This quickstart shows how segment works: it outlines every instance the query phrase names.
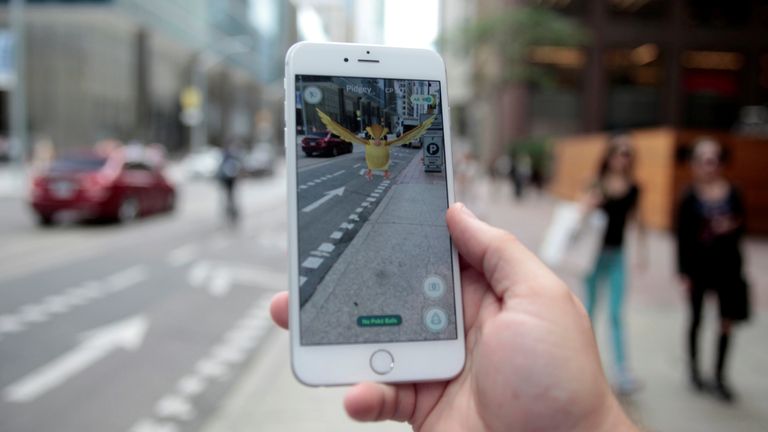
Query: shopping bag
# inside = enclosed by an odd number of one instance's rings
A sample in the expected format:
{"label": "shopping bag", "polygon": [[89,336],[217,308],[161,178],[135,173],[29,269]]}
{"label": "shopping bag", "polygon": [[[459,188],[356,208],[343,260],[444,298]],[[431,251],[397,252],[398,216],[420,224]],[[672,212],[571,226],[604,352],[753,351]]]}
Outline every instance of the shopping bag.
{"label": "shopping bag", "polygon": [[592,269],[600,251],[607,224],[607,217],[603,211],[599,209],[593,210],[586,214],[581,204],[575,202],[563,201],[556,205],[550,222],[539,250],[539,256],[545,263],[559,273],[581,277]]}

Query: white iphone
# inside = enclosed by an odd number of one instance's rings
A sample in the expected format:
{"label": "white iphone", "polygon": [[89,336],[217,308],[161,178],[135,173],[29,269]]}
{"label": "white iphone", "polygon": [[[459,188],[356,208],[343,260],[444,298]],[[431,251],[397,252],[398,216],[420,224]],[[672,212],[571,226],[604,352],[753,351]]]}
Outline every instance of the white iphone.
{"label": "white iphone", "polygon": [[458,258],[447,229],[444,213],[453,199],[453,184],[449,113],[444,62],[437,53],[427,50],[353,44],[298,43],[287,52],[285,90],[285,140],[288,171],[290,294],[290,324],[293,372],[300,381],[309,385],[338,385],[362,381],[399,382],[444,380],[456,376],[464,367],[465,351]]}

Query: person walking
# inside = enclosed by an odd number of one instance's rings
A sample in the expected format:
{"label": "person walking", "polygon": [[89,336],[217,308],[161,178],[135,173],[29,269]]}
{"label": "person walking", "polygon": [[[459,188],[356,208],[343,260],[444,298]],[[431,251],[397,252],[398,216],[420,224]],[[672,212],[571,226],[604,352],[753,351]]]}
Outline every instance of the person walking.
{"label": "person walking", "polygon": [[235,223],[239,215],[236,198],[236,184],[241,171],[242,163],[239,156],[238,146],[235,144],[231,144],[222,149],[222,154],[218,172],[218,177],[224,192],[225,215],[230,223]]}
{"label": "person walking", "polygon": [[721,167],[723,152],[719,143],[712,139],[702,138],[696,142],[692,155],[693,184],[685,191],[679,204],[676,227],[678,248],[678,266],[681,282],[687,291],[690,307],[690,318],[688,338],[689,370],[691,385],[699,392],[707,388],[702,378],[698,363],[698,336],[702,315],[702,305],[707,294],[715,294],[719,302],[720,325],[717,346],[714,391],[723,401],[730,402],[735,398],[727,380],[725,372],[733,325],[749,318],[748,286],[743,275],[740,242],[744,229],[744,208],[739,191],[722,176]]}
{"label": "person walking", "polygon": [[637,215],[637,205],[640,195],[640,189],[633,176],[634,160],[631,137],[625,133],[610,137],[607,149],[600,166],[597,179],[588,191],[586,201],[588,212],[599,208],[608,217],[601,248],[592,271],[586,276],[586,310],[593,321],[603,279],[609,281],[609,312],[615,367],[614,385],[616,392],[622,395],[628,395],[639,389],[639,383],[630,370],[628,365],[623,324],[623,307],[626,285],[625,252],[625,231],[628,221],[634,220],[638,228],[641,248],[641,267],[644,267],[645,247],[644,227]]}

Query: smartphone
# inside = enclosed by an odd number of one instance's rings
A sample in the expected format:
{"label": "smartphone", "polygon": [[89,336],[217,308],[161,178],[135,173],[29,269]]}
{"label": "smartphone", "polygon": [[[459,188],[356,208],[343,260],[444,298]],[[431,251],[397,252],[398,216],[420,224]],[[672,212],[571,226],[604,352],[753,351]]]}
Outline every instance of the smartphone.
{"label": "smartphone", "polygon": [[444,62],[434,51],[370,45],[301,42],[287,52],[285,82],[285,138],[288,179],[291,356],[294,375],[306,385],[337,385],[369,380],[384,382],[441,381],[456,376],[464,366],[465,350],[458,257],[447,230],[445,212],[454,197],[449,112]]}

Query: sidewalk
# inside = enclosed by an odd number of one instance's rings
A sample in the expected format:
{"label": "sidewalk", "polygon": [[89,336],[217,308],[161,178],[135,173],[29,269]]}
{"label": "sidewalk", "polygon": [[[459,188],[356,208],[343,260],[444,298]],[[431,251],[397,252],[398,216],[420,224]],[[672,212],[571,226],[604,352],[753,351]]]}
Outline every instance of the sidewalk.
{"label": "sidewalk", "polygon": [[[329,271],[312,296],[302,308],[302,339],[311,343],[333,343],[341,340],[353,343],[398,340],[425,340],[437,338],[455,338],[456,330],[452,315],[443,313],[448,319],[436,328],[429,329],[423,322],[432,310],[450,311],[454,309],[454,298],[448,295],[426,298],[422,290],[413,290],[413,283],[421,284],[430,277],[437,277],[450,286],[451,276],[451,260],[449,239],[442,208],[448,200],[443,173],[425,173],[419,152],[415,153],[405,169],[392,179],[391,187],[385,192],[379,205]],[[400,316],[405,325],[360,328],[354,317],[383,315]]]}
{"label": "sidewalk", "polygon": [[[764,342],[768,331],[768,264],[768,240],[750,239],[745,244],[749,275],[753,285],[754,319],[737,332],[730,365],[732,382],[740,400],[732,406],[723,405],[711,397],[690,392],[686,382],[683,342],[687,310],[674,276],[672,240],[668,233],[650,232],[649,241],[651,261],[647,272],[632,276],[626,314],[630,359],[645,387],[631,399],[622,402],[635,421],[648,431],[695,432],[722,431],[755,432],[768,430],[768,375],[764,370],[768,360],[768,345]],[[358,424],[345,417],[342,406],[343,389],[308,388],[298,384],[291,374],[287,333],[274,330],[230,395],[221,404],[221,409],[201,430],[205,432],[286,431],[406,431],[409,426],[392,422],[381,424]],[[547,196],[532,196],[519,204],[513,201],[509,185],[482,180],[459,190],[457,198],[467,203],[480,217],[515,233],[523,243],[536,250],[546,227],[555,201]],[[708,304],[701,339],[704,371],[711,372],[716,321],[715,304]],[[610,352],[604,304],[599,304],[596,329],[606,368],[610,372]],[[579,294],[581,283],[572,278],[568,282]]]}

